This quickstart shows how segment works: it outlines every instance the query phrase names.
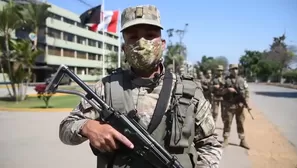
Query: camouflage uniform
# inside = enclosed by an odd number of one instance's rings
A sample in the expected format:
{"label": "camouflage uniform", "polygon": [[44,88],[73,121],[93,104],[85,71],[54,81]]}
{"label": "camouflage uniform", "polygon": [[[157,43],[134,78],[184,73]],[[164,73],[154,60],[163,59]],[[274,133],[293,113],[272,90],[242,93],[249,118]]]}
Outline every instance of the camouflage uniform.
{"label": "camouflage uniform", "polygon": [[[126,70],[125,82],[131,83],[131,88],[124,92],[124,97],[126,98],[124,102],[117,102],[126,105],[127,101],[131,103],[129,108],[135,108],[140,121],[139,122],[144,128],[148,127],[158,100],[163,83],[165,69],[162,63],[160,63],[161,71],[160,77],[156,79],[144,78],[139,77],[134,74],[133,69]],[[219,162],[222,154],[221,145],[213,134],[215,127],[213,119],[212,119],[210,106],[205,106],[202,110],[200,109],[197,115],[204,117],[200,118],[196,122],[194,140],[192,145],[186,147],[194,150],[198,157],[195,162],[202,167],[209,167],[214,168],[219,166]],[[71,145],[77,145],[85,142],[88,138],[81,136],[80,132],[83,126],[88,120],[92,120],[99,117],[99,113],[93,110],[93,108],[83,99],[76,108],[61,122],[60,129],[60,138],[63,143]],[[158,9],[150,5],[145,6],[129,7],[123,11],[121,19],[123,29],[138,24],[148,24],[160,27],[160,17]],[[112,98],[108,92],[112,89],[106,89],[108,85],[110,87],[112,83],[108,83],[107,80],[120,73],[116,73],[103,79],[102,81],[95,84],[94,89],[95,93],[103,97],[105,101],[110,102]],[[164,136],[166,133],[166,123],[164,123],[166,116],[164,118],[152,135],[161,145],[164,145]],[[150,167],[144,163],[137,166],[129,165],[121,160],[122,159],[117,157],[113,162],[112,167],[121,167],[119,164],[130,167]],[[103,168],[110,166],[104,158],[98,155],[97,160],[97,167]],[[141,8],[140,12],[144,12],[142,18],[135,17],[137,8]],[[173,84],[171,91],[173,92],[177,82],[177,76],[173,74]],[[200,107],[208,103],[202,96],[199,100]],[[167,107],[167,111],[171,110],[170,102],[173,101],[172,93]],[[201,92],[201,89],[196,88],[197,93]],[[140,65],[141,61],[138,65],[135,61],[134,66]],[[135,60],[130,60],[130,62],[138,59],[135,56]],[[209,112],[199,112],[207,110]],[[140,162],[136,160],[132,163]],[[188,164],[192,164],[189,159]],[[124,113],[129,110],[123,110]],[[180,112],[184,113],[187,111],[182,111]]]}
{"label": "camouflage uniform", "polygon": [[211,70],[207,70],[206,74],[207,72],[207,74],[203,80],[202,81],[202,85],[205,98],[211,102],[212,102],[212,96],[211,89],[210,85],[211,87],[212,75]]}
{"label": "camouflage uniform", "polygon": [[[239,100],[238,94],[242,94],[247,100],[249,97],[248,86],[246,82],[242,77],[238,76],[232,76],[232,74],[230,74],[227,78],[226,76],[225,84],[225,88],[229,88],[231,87],[235,89],[235,90],[240,93],[233,93],[229,92],[225,94],[224,93],[222,105],[223,105],[223,113],[222,113],[224,125],[223,133],[224,141],[223,145],[226,146],[228,145],[228,138],[230,135],[232,123],[235,114],[236,123],[237,127],[237,132],[240,140],[240,146],[249,149],[249,148],[245,139],[244,128],[244,121],[245,119],[244,108],[243,104]],[[238,65],[236,64],[230,64],[229,69],[229,71],[233,69],[238,69]]]}
{"label": "camouflage uniform", "polygon": [[[224,86],[225,81],[224,80],[224,76],[221,74],[219,72],[224,70],[223,66],[221,65],[219,65],[216,70],[218,71],[218,75],[217,73],[215,77],[214,77],[211,83],[212,87],[212,92],[214,96],[213,97],[213,116],[215,123],[217,120],[217,119],[219,111],[222,113],[222,107],[221,103],[223,99],[221,92]],[[218,84],[220,88],[215,88]]]}

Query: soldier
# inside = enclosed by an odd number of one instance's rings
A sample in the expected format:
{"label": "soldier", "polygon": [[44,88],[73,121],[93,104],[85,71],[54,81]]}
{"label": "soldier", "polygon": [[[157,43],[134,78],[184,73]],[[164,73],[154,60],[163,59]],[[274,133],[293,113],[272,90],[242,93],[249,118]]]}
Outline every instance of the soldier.
{"label": "soldier", "polygon": [[[213,134],[215,129],[209,102],[205,100],[200,87],[194,82],[190,80],[183,80],[177,75],[165,70],[162,60],[162,53],[165,48],[165,41],[161,37],[161,32],[160,15],[158,10],[155,6],[149,5],[144,6],[130,7],[125,9],[121,16],[121,30],[124,40],[123,49],[125,57],[131,68],[126,70],[119,70],[115,73],[102,79],[102,85],[100,81],[94,85],[94,92],[103,97],[108,104],[112,104],[113,108],[127,115],[129,111],[137,109],[136,117],[139,119],[139,122],[152,136],[159,143],[172,154],[176,155],[181,164],[187,167],[194,167],[192,160],[196,167],[213,167],[218,168],[222,153],[221,145]],[[61,122],[59,135],[62,142],[71,145],[77,145],[89,140],[90,144],[93,148],[93,152],[97,157],[97,167],[103,168],[110,167],[141,167],[148,168],[152,167],[149,163],[145,162],[144,158],[140,157],[136,159],[128,157],[123,153],[114,152],[118,147],[115,142],[118,141],[130,148],[134,148],[134,144],[123,135],[117,131],[110,125],[101,123],[95,120],[101,113],[95,110],[83,99],[74,110]],[[180,97],[185,102],[179,103]]]}
{"label": "soldier", "polygon": [[211,87],[210,89],[212,78],[212,74],[211,70],[207,70],[206,73],[205,77],[202,81],[202,85],[203,91],[205,98],[211,102],[212,102],[212,98]]}
{"label": "soldier", "polygon": [[246,82],[242,77],[238,75],[238,64],[230,64],[229,66],[230,76],[226,77],[224,94],[222,103],[224,111],[223,110],[223,115],[224,119],[223,120],[224,124],[223,135],[224,140],[223,145],[224,147],[228,145],[228,138],[230,134],[231,130],[232,121],[235,115],[236,122],[238,135],[240,140],[240,146],[245,147],[243,148],[249,149],[249,147],[246,141],[244,131],[244,122],[245,118],[244,111],[244,107],[242,103],[239,98],[239,94],[243,95],[245,99],[248,99],[249,95],[248,91],[248,87]]}
{"label": "soldier", "polygon": [[202,71],[199,71],[197,75],[197,79],[200,81],[204,80],[205,79],[204,75]]}
{"label": "soldier", "polygon": [[219,111],[222,113],[222,107],[221,103],[223,99],[222,94],[223,93],[221,93],[224,86],[224,78],[223,74],[224,68],[222,65],[218,65],[217,69],[216,70],[216,75],[214,79],[212,81],[212,92],[214,96],[213,99],[213,116],[215,123],[217,120],[217,119]]}

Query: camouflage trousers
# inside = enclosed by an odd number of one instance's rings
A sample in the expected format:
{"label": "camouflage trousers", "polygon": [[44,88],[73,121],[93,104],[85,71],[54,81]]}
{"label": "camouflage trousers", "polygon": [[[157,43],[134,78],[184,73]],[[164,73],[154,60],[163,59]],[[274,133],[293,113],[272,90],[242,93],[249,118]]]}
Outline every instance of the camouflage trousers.
{"label": "camouflage trousers", "polygon": [[[213,100],[212,106],[213,108],[212,113],[215,123],[216,123],[218,116],[219,112],[223,113],[221,112],[223,112],[223,107],[221,103],[223,101],[219,100]],[[222,119],[223,121],[223,116]]]}
{"label": "camouflage trousers", "polygon": [[245,135],[244,134],[244,123],[245,119],[244,108],[242,105],[236,105],[222,102],[223,109],[222,114],[222,119],[224,124],[223,135],[224,138],[228,138],[230,135],[232,123],[234,116],[235,116],[236,123],[238,136],[239,136],[239,139],[244,139]]}

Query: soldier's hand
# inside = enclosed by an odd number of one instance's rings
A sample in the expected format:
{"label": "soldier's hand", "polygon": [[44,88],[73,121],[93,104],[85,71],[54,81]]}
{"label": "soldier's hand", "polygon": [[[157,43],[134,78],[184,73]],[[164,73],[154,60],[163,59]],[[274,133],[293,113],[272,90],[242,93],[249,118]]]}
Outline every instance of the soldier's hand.
{"label": "soldier's hand", "polygon": [[214,85],[214,88],[219,89],[220,87],[220,85]]}
{"label": "soldier's hand", "polygon": [[237,92],[234,88],[230,87],[228,89],[229,92],[236,93]]}
{"label": "soldier's hand", "polygon": [[134,145],[127,138],[112,127],[110,125],[106,124],[101,124],[97,121],[93,120],[90,120],[86,122],[86,123],[83,127],[81,133],[88,138],[91,144],[96,148],[100,150],[107,151],[109,152],[114,150],[118,148],[117,141],[124,144],[125,145],[129,148],[133,149]]}

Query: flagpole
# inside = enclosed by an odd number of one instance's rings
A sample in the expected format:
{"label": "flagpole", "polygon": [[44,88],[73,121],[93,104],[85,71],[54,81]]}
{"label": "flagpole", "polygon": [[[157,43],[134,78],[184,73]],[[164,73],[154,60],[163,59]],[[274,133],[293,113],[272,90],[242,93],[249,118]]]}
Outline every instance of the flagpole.
{"label": "flagpole", "polygon": [[[121,41],[120,34],[121,36],[120,31],[120,24],[116,25],[118,26],[118,32],[117,30],[118,36],[118,68],[122,67],[121,66]],[[119,11],[118,16],[118,23],[120,23],[120,20],[121,12],[122,11],[118,10]]]}
{"label": "flagpole", "polygon": [[103,31],[102,43],[103,47],[102,56],[102,70],[103,68],[102,73],[102,77],[105,77],[105,25],[104,20],[105,22],[104,14],[105,6],[104,8],[105,3],[104,5],[104,0],[102,0],[102,8],[101,6],[102,12],[102,20],[103,28],[102,33]]}

